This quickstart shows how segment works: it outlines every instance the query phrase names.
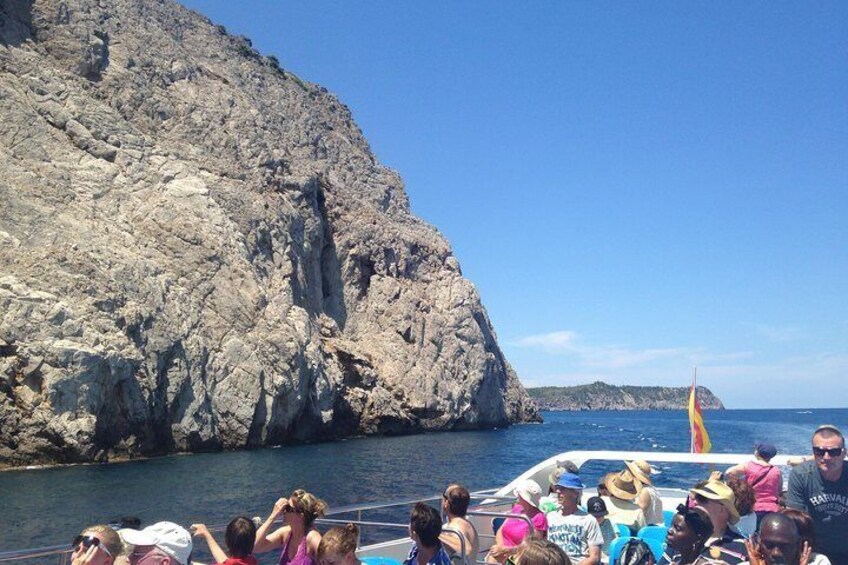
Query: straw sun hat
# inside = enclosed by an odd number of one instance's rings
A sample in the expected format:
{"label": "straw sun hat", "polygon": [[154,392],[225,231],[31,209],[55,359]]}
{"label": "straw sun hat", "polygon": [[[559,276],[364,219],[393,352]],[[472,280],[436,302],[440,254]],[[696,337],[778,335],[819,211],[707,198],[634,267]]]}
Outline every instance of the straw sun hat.
{"label": "straw sun hat", "polygon": [[624,470],[619,473],[609,475],[605,481],[605,485],[611,495],[619,499],[630,500],[634,499],[640,492],[642,488],[642,484],[634,478],[633,474],[628,470]]}
{"label": "straw sun hat", "polygon": [[719,503],[727,509],[730,516],[729,522],[734,525],[741,519],[735,504],[735,496],[733,490],[723,482],[715,480],[710,480],[705,483],[692,489],[691,493]]}
{"label": "straw sun hat", "polygon": [[636,460],[631,462],[623,461],[635,479],[645,485],[653,484],[649,476],[656,473],[656,472],[647,461],[641,460]]}

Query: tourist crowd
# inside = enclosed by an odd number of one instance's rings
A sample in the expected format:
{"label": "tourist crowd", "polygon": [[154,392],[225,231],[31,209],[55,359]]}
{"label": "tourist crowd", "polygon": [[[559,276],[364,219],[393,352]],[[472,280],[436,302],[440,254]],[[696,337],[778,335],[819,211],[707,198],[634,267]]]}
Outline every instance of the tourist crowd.
{"label": "tourist crowd", "polygon": [[[660,495],[652,481],[654,470],[647,461],[625,461],[622,470],[607,474],[597,483],[598,494],[583,502],[584,483],[575,465],[563,460],[549,476],[546,494],[536,480],[523,480],[514,488],[515,503],[508,518],[492,521],[496,532],[488,550],[481,553],[481,538],[467,516],[471,495],[463,485],[451,484],[443,492],[440,510],[422,502],[414,504],[409,519],[409,535],[413,543],[404,565],[446,565],[478,562],[519,565],[588,565],[613,562],[624,565],[738,565],[848,565],[848,471],[845,467],[845,439],[837,427],[824,424],[812,434],[812,456],[794,463],[785,494],[780,468],[770,463],[778,451],[770,444],[756,445],[753,460],[713,474],[692,486],[689,495],[672,516],[665,516]],[[321,533],[315,523],[327,510],[325,502],[305,490],[295,490],[288,498],[279,498],[265,520],[236,516],[226,528],[223,549],[205,524],[192,524],[188,530],[173,522],[159,522],[139,530],[139,524],[117,529],[102,524],[85,528],[72,544],[72,565],[190,565],[194,538],[203,540],[216,563],[227,565],[257,565],[255,554],[278,551],[278,565],[360,565],[356,552],[360,532],[354,524],[333,527]],[[656,543],[663,547],[658,559]]]}

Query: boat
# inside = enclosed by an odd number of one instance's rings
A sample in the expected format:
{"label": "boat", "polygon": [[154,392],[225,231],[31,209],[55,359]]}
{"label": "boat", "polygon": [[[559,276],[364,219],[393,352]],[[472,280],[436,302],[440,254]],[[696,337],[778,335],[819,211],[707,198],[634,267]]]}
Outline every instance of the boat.
{"label": "boat", "polygon": [[[653,465],[661,464],[665,467],[690,464],[703,466],[705,471],[698,476],[691,476],[692,484],[708,475],[711,470],[722,470],[751,459],[751,454],[711,453],[703,454],[672,452],[617,451],[566,451],[552,456],[534,465],[503,486],[471,492],[472,504],[467,515],[477,529],[480,536],[480,552],[475,563],[484,563],[485,556],[494,539],[493,521],[505,517],[517,517],[509,513],[515,499],[513,492],[518,483],[530,478],[544,487],[548,484],[548,477],[561,460],[569,460],[580,469],[588,462],[610,462],[623,464],[624,460],[647,460]],[[409,553],[412,541],[406,534],[408,526],[406,519],[409,506],[421,500],[436,506],[441,498],[439,494],[420,498],[378,502],[333,508],[318,523],[322,529],[341,524],[354,523],[367,535],[357,554],[366,563],[373,565],[391,565],[403,561]],[[70,553],[66,545],[18,551],[0,551],[0,565],[6,563],[39,564],[43,563],[70,564]],[[687,497],[689,490],[655,485],[661,496],[664,510],[672,513]],[[772,459],[772,465],[788,466],[788,461],[802,457],[798,455],[778,455]],[[583,496],[584,500],[597,494],[596,488],[587,485]],[[276,554],[267,553],[260,562],[276,562]],[[225,525],[209,526],[212,532],[223,532]],[[401,516],[395,520],[380,519],[385,515]]]}

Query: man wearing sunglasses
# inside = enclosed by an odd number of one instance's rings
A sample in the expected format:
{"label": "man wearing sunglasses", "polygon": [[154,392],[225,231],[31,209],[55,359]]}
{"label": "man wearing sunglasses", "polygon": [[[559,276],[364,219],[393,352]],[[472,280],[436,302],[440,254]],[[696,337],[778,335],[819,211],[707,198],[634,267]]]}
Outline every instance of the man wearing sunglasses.
{"label": "man wearing sunglasses", "polygon": [[832,425],[823,425],[816,429],[812,437],[813,460],[802,463],[793,468],[790,475],[787,499],[787,506],[807,512],[813,518],[818,544],[818,550],[829,558],[832,563],[848,563],[848,511],[848,474],[844,466],[845,448],[844,436],[839,429]]}

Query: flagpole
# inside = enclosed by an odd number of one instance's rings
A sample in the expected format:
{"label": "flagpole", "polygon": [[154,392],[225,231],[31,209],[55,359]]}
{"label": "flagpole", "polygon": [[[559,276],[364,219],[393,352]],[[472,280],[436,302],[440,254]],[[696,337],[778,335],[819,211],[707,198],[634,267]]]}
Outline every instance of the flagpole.
{"label": "flagpole", "polygon": [[[695,453],[695,438],[694,421],[693,422],[690,417],[690,453]],[[692,388],[691,395],[695,396],[697,373],[697,367],[693,365],[693,375]]]}

